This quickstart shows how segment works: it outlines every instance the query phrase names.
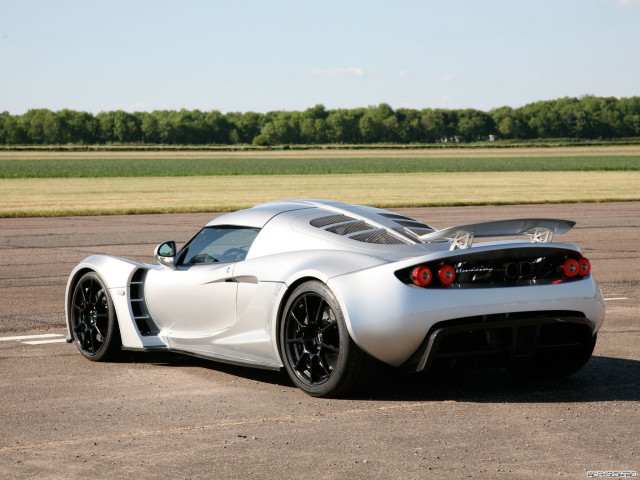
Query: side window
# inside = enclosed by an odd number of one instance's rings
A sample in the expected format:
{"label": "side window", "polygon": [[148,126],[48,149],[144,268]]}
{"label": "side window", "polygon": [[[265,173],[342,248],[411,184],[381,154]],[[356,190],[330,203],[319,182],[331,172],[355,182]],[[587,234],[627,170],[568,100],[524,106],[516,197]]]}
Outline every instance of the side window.
{"label": "side window", "polygon": [[221,262],[232,262],[244,260],[252,244],[260,229],[256,228],[234,227],[206,227],[197,234],[182,250],[179,256],[178,264],[185,265],[203,264]]}

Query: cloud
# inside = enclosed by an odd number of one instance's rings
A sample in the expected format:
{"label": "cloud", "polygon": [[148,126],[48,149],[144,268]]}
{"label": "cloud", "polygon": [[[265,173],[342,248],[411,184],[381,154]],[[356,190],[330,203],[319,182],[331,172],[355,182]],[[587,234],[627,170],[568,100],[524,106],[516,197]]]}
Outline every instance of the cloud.
{"label": "cloud", "polygon": [[419,109],[423,107],[421,103],[414,101],[405,101],[399,105],[399,108],[415,109]]}
{"label": "cloud", "polygon": [[125,111],[131,113],[141,111],[152,111],[152,106],[146,103],[142,102],[132,103],[127,103],[121,102],[116,105],[108,107],[104,111],[115,111],[120,110]]}
{"label": "cloud", "polygon": [[349,76],[361,77],[365,74],[362,68],[350,67],[352,68],[319,69],[309,70],[309,74],[313,76],[318,76],[328,78],[351,77]]}
{"label": "cloud", "polygon": [[448,94],[444,94],[440,99],[437,105],[440,107],[444,107],[448,105],[450,102],[452,98],[452,96]]}
{"label": "cloud", "polygon": [[451,74],[447,74],[442,77],[442,81],[447,82],[451,81],[455,79],[455,76]]}
{"label": "cloud", "polygon": [[629,8],[634,7],[640,5],[640,0],[617,0],[612,4],[615,6],[619,8]]}

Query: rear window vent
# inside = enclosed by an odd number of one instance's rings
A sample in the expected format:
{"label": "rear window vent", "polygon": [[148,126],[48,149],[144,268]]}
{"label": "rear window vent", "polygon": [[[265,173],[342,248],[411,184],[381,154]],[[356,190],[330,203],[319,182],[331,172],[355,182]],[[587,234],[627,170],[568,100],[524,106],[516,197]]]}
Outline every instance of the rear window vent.
{"label": "rear window vent", "polygon": [[[433,228],[423,223],[407,217],[401,215],[388,213],[384,213],[379,215],[392,220],[397,224],[408,228],[412,230],[419,235],[436,231]],[[425,229],[426,231],[422,232],[418,232],[418,229]],[[399,230],[394,228],[394,230],[399,231]]]}
{"label": "rear window vent", "polygon": [[393,230],[402,235],[415,241],[418,241],[418,234],[416,234],[412,231],[409,230],[402,227],[395,227],[397,228],[393,228]]}
{"label": "rear window vent", "polygon": [[310,221],[311,225],[317,228],[321,228],[338,223],[356,220],[353,218],[345,215],[339,214],[338,215],[334,215],[317,218]]}
{"label": "rear window vent", "polygon": [[435,230],[420,228],[410,228],[396,227],[398,228],[393,228],[393,230],[415,241],[417,241],[420,236],[428,234],[433,232]]}
{"label": "rear window vent", "polygon": [[409,230],[415,234],[419,236],[425,235],[429,233],[432,233],[436,230],[429,228],[428,229],[422,228],[410,228]]}
{"label": "rear window vent", "polygon": [[403,220],[413,220],[408,217],[402,216],[402,215],[387,213],[381,213],[380,216],[391,219],[398,220],[398,219]]}
{"label": "rear window vent", "polygon": [[326,230],[333,233],[340,235],[348,235],[352,233],[365,231],[377,228],[363,221],[353,221],[355,222],[346,223],[327,228]]}
{"label": "rear window vent", "polygon": [[[418,241],[417,235],[422,234],[423,229],[411,228],[419,233],[412,234],[412,232],[407,231],[407,227],[402,227],[394,228],[395,231],[405,237],[408,240],[405,240],[379,226],[375,226],[364,220],[358,220],[345,214],[335,214],[316,218],[310,221],[310,225],[328,232],[348,238],[355,241],[373,244],[383,244],[394,245],[409,244]],[[402,220],[413,227],[428,227],[407,217],[391,214],[382,214],[381,216],[389,218],[393,217],[394,221]],[[428,230],[425,233],[432,231]]]}
{"label": "rear window vent", "polygon": [[433,231],[433,229],[427,225],[424,224],[416,221],[410,220],[412,221],[399,220],[397,220],[394,222],[404,227],[410,228],[412,229],[417,228],[422,229],[426,229],[430,231]]}
{"label": "rear window vent", "polygon": [[378,244],[407,244],[409,243],[383,230],[378,230],[371,232],[367,232],[352,236],[351,238],[358,241],[367,243]]}

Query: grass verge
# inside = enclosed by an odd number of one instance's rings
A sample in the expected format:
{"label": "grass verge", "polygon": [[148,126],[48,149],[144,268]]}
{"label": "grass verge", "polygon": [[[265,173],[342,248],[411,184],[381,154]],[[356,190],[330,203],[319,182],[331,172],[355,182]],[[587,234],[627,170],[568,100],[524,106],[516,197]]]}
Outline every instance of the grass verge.
{"label": "grass verge", "polygon": [[580,202],[625,201],[640,201],[640,171],[573,172],[480,172],[326,175],[272,175],[268,176],[246,175],[224,176],[171,177],[12,179],[0,179],[0,217],[52,216],[110,214],[224,211],[249,207],[261,202],[287,198],[324,198],[383,207]]}

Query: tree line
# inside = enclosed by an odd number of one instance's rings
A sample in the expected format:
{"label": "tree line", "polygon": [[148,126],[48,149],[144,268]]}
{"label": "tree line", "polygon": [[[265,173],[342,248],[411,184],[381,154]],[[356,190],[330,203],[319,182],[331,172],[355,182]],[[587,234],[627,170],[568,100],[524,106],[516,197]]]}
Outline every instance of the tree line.
{"label": "tree line", "polygon": [[149,112],[106,111],[94,114],[66,109],[61,110],[33,109],[21,115],[12,115],[7,112],[0,113],[0,145],[126,144],[201,145],[224,145],[367,144],[384,143],[413,144],[444,142],[472,142],[493,139],[534,139],[557,138],[582,139],[610,139],[640,136],[640,97],[621,98],[585,96],[535,102],[518,108],[500,107],[487,112],[474,109],[394,109],[387,104],[354,109],[326,109],[322,104],[302,111],[273,111],[265,113],[248,112],[244,113],[194,110],[160,110]]}

